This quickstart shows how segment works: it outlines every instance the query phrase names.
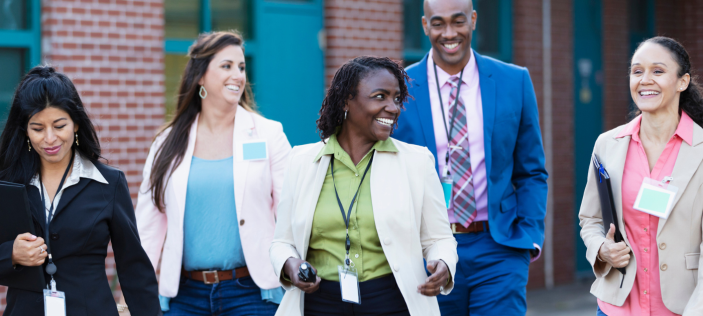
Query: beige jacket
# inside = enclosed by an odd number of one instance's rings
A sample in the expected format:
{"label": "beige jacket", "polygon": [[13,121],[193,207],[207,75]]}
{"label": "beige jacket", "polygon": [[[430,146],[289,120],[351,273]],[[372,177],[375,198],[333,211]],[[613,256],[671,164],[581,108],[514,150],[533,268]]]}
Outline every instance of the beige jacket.
{"label": "beige jacket", "polygon": [[[370,172],[370,182],[373,211],[378,235],[388,262],[411,314],[421,316],[440,316],[437,298],[424,296],[417,292],[417,286],[424,283],[427,277],[423,260],[445,260],[453,279],[457,261],[456,241],[450,229],[442,188],[434,168],[434,157],[426,148],[408,144],[392,139],[399,152],[376,152]],[[270,250],[270,256],[275,271],[280,278],[285,261],[291,257],[305,259],[308,249],[314,212],[330,161],[330,155],[323,155],[320,159],[314,160],[324,145],[320,142],[293,148],[282,190],[275,233]],[[282,285],[287,290],[276,315],[303,315],[304,293],[281,278]],[[452,278],[442,293],[446,295],[452,290],[454,283]]]}
{"label": "beige jacket", "polygon": [[[665,306],[674,313],[686,315],[703,315],[703,274],[699,273],[700,256],[702,247],[703,189],[703,129],[694,123],[693,142],[691,147],[683,141],[672,175],[674,179],[671,183],[679,189],[669,219],[660,219],[658,224],[657,243],[659,247],[659,265],[662,296]],[[627,267],[623,286],[620,289],[621,273],[608,264],[600,262],[596,259],[599,250],[605,239],[605,231],[602,220],[600,204],[593,165],[589,164],[588,180],[579,214],[582,238],[587,248],[587,257],[597,278],[591,288],[591,293],[602,301],[618,306],[623,305],[631,290],[637,273],[636,257],[632,257]],[[631,137],[615,138],[625,126],[621,126],[601,135],[596,142],[594,151],[610,175],[614,201],[618,217],[619,229],[627,245],[632,247],[625,232],[622,209],[622,179],[625,161]]]}

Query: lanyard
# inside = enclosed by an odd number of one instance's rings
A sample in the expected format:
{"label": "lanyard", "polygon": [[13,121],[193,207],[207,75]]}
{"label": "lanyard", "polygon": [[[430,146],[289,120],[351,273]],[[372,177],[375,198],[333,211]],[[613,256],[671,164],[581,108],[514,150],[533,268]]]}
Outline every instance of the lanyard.
{"label": "lanyard", "polygon": [[[53,215],[54,207],[53,199],[51,203],[47,220],[45,234],[45,242],[47,246],[48,264],[45,270],[52,278],[52,284],[55,284],[53,280],[53,275],[56,273],[57,269],[54,263],[53,263],[50,245],[49,231],[51,220]],[[65,180],[70,170],[74,160],[74,155],[71,151],[71,158],[69,163],[60,182],[57,190],[55,194],[54,199],[60,192],[63,186]],[[42,206],[45,207],[45,202],[44,189],[43,182],[41,178],[41,171],[39,175],[41,191]]]}
{"label": "lanyard", "polygon": [[333,181],[334,188],[339,207],[346,225],[346,239],[345,246],[346,252],[345,265],[350,266],[351,261],[349,258],[349,252],[351,244],[348,231],[350,219],[351,212],[356,198],[359,192],[361,184],[362,184],[367,173],[372,163],[375,150],[374,151],[362,177],[360,183],[348,209],[347,215],[345,213],[344,208],[338,195],[334,178],[334,162],[335,158],[332,156],[331,165],[331,169]]}
{"label": "lanyard", "polygon": [[[442,118],[443,120],[447,138],[447,145],[449,146],[451,136],[451,132],[453,131],[454,124],[457,112],[458,112],[456,107],[458,103],[464,70],[462,69],[459,79],[454,106],[454,111],[448,128],[447,124],[443,104],[442,96],[437,73],[437,65],[433,61],[436,85],[442,113]],[[449,162],[449,157],[451,148],[448,149],[445,155],[445,167],[447,175],[449,171],[447,166]]]}

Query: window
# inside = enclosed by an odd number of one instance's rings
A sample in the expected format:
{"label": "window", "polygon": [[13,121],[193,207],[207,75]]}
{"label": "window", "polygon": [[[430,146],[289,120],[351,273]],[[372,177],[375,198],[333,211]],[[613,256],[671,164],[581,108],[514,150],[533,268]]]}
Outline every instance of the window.
{"label": "window", "polygon": [[[512,0],[473,0],[474,9],[478,14],[477,25],[472,37],[472,48],[479,53],[508,62],[512,61]],[[405,64],[409,65],[422,59],[432,46],[424,33],[421,19],[423,15],[423,0],[404,0],[404,37],[405,45],[404,52]]]}
{"label": "window", "polygon": [[40,63],[40,0],[0,0],[0,37],[0,63],[3,73],[0,77],[0,129],[4,127],[5,122],[15,89],[21,78],[32,66]]}
{"label": "window", "polygon": [[166,118],[169,119],[175,112],[177,104],[177,92],[184,69],[189,59],[186,56],[188,50],[201,32],[236,30],[242,33],[245,39],[247,49],[245,51],[247,67],[247,78],[250,83],[254,83],[252,55],[253,39],[252,0],[169,0],[165,2],[165,64]]}

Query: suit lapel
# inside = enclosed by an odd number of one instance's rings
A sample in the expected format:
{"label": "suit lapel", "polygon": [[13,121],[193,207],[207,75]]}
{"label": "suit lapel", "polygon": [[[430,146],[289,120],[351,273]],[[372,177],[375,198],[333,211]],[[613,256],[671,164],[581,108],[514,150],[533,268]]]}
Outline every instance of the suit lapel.
{"label": "suit lapel", "polygon": [[305,212],[303,215],[305,219],[303,242],[303,247],[300,249],[303,260],[306,258],[310,239],[313,220],[317,204],[326,175],[330,165],[331,155],[324,155],[315,163],[317,167],[312,167],[314,174],[311,172],[306,175],[307,179],[302,183],[309,184],[300,189],[304,192],[301,196],[307,203],[304,208]]}
{"label": "suit lapel", "polygon": [[93,180],[85,178],[80,178],[79,182],[76,184],[66,188],[61,195],[58,206],[56,208],[52,217],[55,218],[66,206],[69,203]]}
{"label": "suit lapel", "polygon": [[[673,180],[670,184],[678,188],[678,190],[672,206],[672,213],[676,210],[676,206],[696,171],[697,171],[703,160],[703,136],[703,128],[694,123],[694,126],[692,146],[690,146],[684,141],[682,142],[672,174]],[[658,235],[660,235],[667,219],[660,219],[658,227]]]}
{"label": "suit lapel", "polygon": [[408,103],[411,104],[415,104],[414,108],[416,109],[421,126],[426,146],[436,157],[437,153],[434,129],[429,91],[430,88],[434,88],[428,86],[427,73],[428,58],[429,54],[426,54],[422,61],[410,71],[409,75],[412,79],[410,85],[412,89],[411,94],[415,99]]}
{"label": "suit lapel", "polygon": [[479,72],[479,81],[483,114],[484,128],[484,146],[485,156],[486,174],[490,176],[492,164],[492,135],[494,127],[496,108],[496,89],[495,82],[492,78],[492,69],[482,56],[474,52],[474,55]]}
{"label": "suit lapel", "polygon": [[[250,113],[240,106],[238,106],[235,121],[233,135],[233,151],[234,157],[238,157],[237,152],[242,149],[236,145],[242,141],[253,139],[258,136],[258,132],[255,129],[252,114]],[[239,161],[233,158],[234,188],[235,201],[238,217],[241,218],[242,202],[243,202],[249,164],[249,161]]]}
{"label": "suit lapel", "polygon": [[180,164],[173,172],[171,176],[171,180],[167,183],[172,188],[177,204],[175,208],[180,212],[177,214],[182,224],[184,215],[187,191],[187,186],[194,148],[197,136],[197,130],[199,115],[197,115],[190,129],[188,143],[186,151]]}
{"label": "suit lapel", "polygon": [[[618,219],[618,223],[621,233],[625,239],[627,238],[624,223],[622,205],[622,182],[625,163],[631,137],[629,136],[619,138],[613,138],[609,143],[608,147],[599,155],[599,159],[610,176],[613,196],[616,212]],[[619,135],[619,131],[615,131],[615,135]],[[602,159],[608,158],[607,162]]]}

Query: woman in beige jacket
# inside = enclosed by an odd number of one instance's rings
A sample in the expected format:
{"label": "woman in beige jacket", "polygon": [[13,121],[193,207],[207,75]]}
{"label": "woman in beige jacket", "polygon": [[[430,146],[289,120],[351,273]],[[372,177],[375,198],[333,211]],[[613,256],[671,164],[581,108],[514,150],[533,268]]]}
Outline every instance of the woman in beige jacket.
{"label": "woman in beige jacket", "polygon": [[[582,237],[587,247],[587,257],[597,278],[590,291],[598,298],[598,315],[703,315],[703,289],[699,284],[703,277],[698,271],[702,244],[703,192],[703,127],[703,91],[692,75],[688,53],[677,41],[664,37],[654,37],[640,44],[631,61],[630,80],[631,95],[641,113],[629,123],[600,135],[593,151],[609,174],[619,229],[624,241],[616,243],[613,238],[615,226],[603,227],[595,167],[591,165],[579,215]],[[648,208],[637,196],[648,181],[653,181],[654,185],[672,192],[668,207],[659,208],[671,211],[668,215],[655,216],[641,210]],[[616,268],[626,268],[624,276]],[[651,198],[653,193],[642,195]]]}

